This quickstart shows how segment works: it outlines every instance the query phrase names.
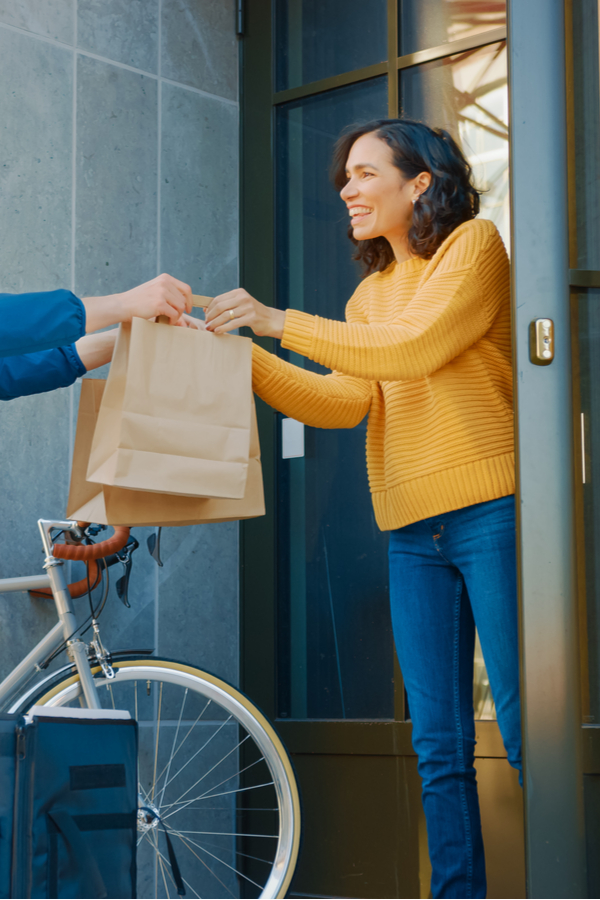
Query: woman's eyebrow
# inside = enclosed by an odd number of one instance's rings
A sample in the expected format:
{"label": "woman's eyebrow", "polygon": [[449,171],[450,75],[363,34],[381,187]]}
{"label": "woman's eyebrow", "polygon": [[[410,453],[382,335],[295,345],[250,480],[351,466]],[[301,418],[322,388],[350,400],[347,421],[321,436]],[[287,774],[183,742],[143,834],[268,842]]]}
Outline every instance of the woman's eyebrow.
{"label": "woman's eyebrow", "polygon": [[[366,168],[371,168],[377,170],[375,171],[380,171],[378,167],[371,163],[361,163],[355,164],[352,168],[355,170],[360,170]],[[350,169],[346,167],[346,172],[350,171]]]}

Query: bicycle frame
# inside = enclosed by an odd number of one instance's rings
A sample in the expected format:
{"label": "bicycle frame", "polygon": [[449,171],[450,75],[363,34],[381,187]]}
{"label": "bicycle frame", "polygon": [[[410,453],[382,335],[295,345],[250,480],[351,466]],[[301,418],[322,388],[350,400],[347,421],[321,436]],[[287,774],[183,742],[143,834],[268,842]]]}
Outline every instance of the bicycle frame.
{"label": "bicycle frame", "polygon": [[40,666],[62,643],[66,642],[68,654],[79,675],[86,707],[97,710],[101,707],[87,655],[87,644],[76,636],[78,624],[64,571],[63,561],[52,556],[51,530],[56,529],[70,532],[80,538],[82,533],[78,524],[73,521],[56,521],[40,519],[38,523],[46,556],[44,565],[47,575],[0,579],[0,593],[33,590],[50,586],[59,619],[56,624],[0,684],[0,709],[27,682],[35,671],[41,671]]}

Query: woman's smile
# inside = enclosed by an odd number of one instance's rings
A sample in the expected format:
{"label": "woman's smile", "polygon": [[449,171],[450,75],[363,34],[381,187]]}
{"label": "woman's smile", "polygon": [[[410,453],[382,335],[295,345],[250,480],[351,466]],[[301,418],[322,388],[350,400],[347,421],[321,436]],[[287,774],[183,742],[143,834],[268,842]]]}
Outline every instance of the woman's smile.
{"label": "woman's smile", "polygon": [[368,207],[364,206],[355,205],[348,208],[351,219],[351,224],[354,225],[362,221],[373,212],[373,208]]}

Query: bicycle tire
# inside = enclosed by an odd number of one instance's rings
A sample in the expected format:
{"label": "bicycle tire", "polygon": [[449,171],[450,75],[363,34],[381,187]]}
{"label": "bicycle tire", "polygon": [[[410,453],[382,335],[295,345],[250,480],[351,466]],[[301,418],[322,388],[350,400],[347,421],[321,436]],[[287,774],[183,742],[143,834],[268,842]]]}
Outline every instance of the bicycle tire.
{"label": "bicycle tire", "polygon": [[[142,657],[114,661],[115,680],[108,681],[98,666],[92,669],[101,697],[107,705],[130,709],[140,726],[140,807],[138,814],[139,847],[153,858],[153,875],[149,878],[147,858],[138,861],[138,897],[169,897],[177,894],[163,832],[180,839],[174,843],[183,880],[194,896],[284,898],[295,868],[300,840],[300,801],[291,762],[272,725],[242,692],[209,673],[179,661]],[[63,706],[80,700],[81,692],[77,673],[68,677],[61,676],[33,701],[29,695],[27,705]],[[225,813],[212,818],[236,824],[229,832],[176,827],[177,821],[206,825],[208,809]],[[171,777],[171,765],[194,730],[201,745],[190,757],[190,744],[186,749],[187,760]],[[184,796],[215,772],[217,783],[189,801]],[[236,801],[220,800],[225,807],[203,807],[204,800],[231,796]],[[161,734],[172,738],[169,758],[165,761]],[[180,797],[173,800],[167,788],[179,779]],[[247,819],[260,823],[262,831],[244,830]],[[188,788],[184,770],[193,779],[208,764],[207,770]],[[215,761],[214,752],[219,743],[224,744],[225,755]],[[261,807],[244,804],[249,796],[260,797]],[[197,860],[190,868],[181,853],[188,858],[190,851]],[[276,846],[270,854],[264,847],[276,839]],[[230,775],[228,759],[239,764]],[[264,833],[277,820],[276,833]],[[178,744],[181,728],[189,730]],[[178,718],[166,718],[172,712],[178,713]],[[146,687],[145,699],[138,686]],[[189,880],[191,870],[197,883]],[[202,718],[209,708],[211,717]],[[265,766],[270,780],[264,779]],[[174,695],[183,692],[181,701]],[[193,717],[206,701],[198,716]]]}

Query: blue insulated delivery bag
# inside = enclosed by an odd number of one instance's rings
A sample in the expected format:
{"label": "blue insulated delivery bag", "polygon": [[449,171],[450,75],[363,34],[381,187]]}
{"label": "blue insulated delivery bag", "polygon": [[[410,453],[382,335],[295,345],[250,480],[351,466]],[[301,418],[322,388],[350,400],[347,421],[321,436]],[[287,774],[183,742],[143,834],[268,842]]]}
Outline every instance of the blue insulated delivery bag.
{"label": "blue insulated delivery bag", "polygon": [[21,717],[5,715],[0,715],[0,898],[10,898],[10,882],[13,826],[14,797],[16,760],[16,731],[17,723]]}
{"label": "blue insulated delivery bag", "polygon": [[[15,783],[10,896],[14,898],[132,898],[136,896],[137,748],[137,723],[124,711],[34,707],[18,725],[15,740]],[[0,840],[1,880],[5,880],[6,849]],[[9,765],[0,774],[10,778]],[[4,825],[4,813],[0,813],[0,825]]]}

